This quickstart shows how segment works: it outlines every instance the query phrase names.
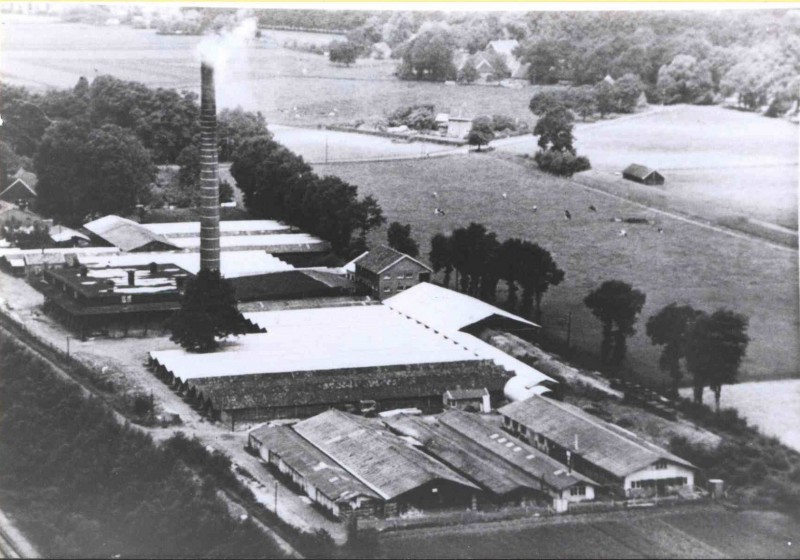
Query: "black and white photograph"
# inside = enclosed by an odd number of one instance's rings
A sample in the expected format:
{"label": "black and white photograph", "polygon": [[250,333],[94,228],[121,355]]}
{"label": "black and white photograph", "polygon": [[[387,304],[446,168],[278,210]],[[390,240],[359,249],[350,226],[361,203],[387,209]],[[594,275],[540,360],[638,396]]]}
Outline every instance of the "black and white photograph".
{"label": "black and white photograph", "polygon": [[0,1],[0,558],[488,559],[493,558],[800,558],[800,275],[798,269],[798,207],[800,144],[800,3],[388,2],[139,2]]}

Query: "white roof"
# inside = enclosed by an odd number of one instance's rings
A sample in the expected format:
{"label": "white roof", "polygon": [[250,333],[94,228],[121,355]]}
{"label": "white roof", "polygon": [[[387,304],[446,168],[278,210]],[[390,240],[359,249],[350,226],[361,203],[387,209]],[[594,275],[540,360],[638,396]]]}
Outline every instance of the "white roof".
{"label": "white roof", "polygon": [[539,327],[536,324],[499,308],[464,294],[429,283],[421,283],[385,300],[384,304],[405,315],[412,317],[430,327],[442,332],[453,333],[493,315],[499,315],[532,327]]}
{"label": "white roof", "polygon": [[[80,257],[81,264],[94,267],[118,267],[147,265],[151,263],[175,265],[193,274],[197,274],[200,268],[200,257],[199,252],[150,252],[148,253],[128,253],[104,256],[100,255],[84,257]],[[220,262],[221,274],[228,278],[232,278],[292,270],[293,266],[261,250],[243,251],[222,252]]]}
{"label": "white roof", "polygon": [[[318,238],[306,233],[278,233],[262,235],[226,235],[220,237],[220,248],[227,249],[239,247],[262,247],[266,248],[276,246],[322,245],[327,245],[327,243]],[[200,236],[195,237],[169,237],[170,242],[181,248],[190,249],[199,249],[200,245]]]}
{"label": "white roof", "polygon": [[367,255],[370,251],[365,251],[360,255],[344,265],[343,265],[342,269],[347,272],[355,273],[356,263],[361,259]]}
{"label": "white roof", "polygon": [[90,238],[82,233],[72,229],[59,225],[54,225],[49,230],[49,235],[52,240],[57,243],[62,242],[69,241],[74,238],[82,239],[88,242]]}
{"label": "white roof", "polygon": [[518,40],[513,39],[508,40],[494,40],[489,43],[496,52],[509,55],[512,55],[515,48],[519,46]]}
{"label": "white roof", "polygon": [[199,378],[298,371],[306,371],[460,361],[485,359],[450,339],[437,334],[414,321],[407,319],[383,306],[372,306],[306,309],[245,313],[246,318],[267,329],[267,333],[244,335],[226,345],[218,352],[205,354],[189,353],[181,349],[151,352],[150,356],[182,380]]}
{"label": "white roof", "polygon": [[[86,247],[82,248],[48,248],[44,249],[44,253],[65,254],[75,254],[80,256],[87,255],[94,255],[119,253],[120,249],[116,247]],[[15,256],[22,257],[28,254],[37,253],[41,253],[43,249],[0,248],[0,257],[6,257]]]}
{"label": "white roof", "polygon": [[[221,221],[219,225],[221,234],[238,233],[264,233],[290,230],[290,226],[273,220],[243,220],[241,221]],[[179,222],[159,223],[141,224],[152,232],[169,238],[176,235],[199,236],[200,232],[200,221],[192,222]]]}

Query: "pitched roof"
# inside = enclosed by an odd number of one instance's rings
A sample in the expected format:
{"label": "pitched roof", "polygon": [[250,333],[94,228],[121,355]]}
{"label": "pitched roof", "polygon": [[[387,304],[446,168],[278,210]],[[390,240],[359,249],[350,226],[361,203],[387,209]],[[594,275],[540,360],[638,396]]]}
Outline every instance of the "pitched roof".
{"label": "pitched roof", "polygon": [[49,235],[52,240],[57,243],[69,241],[74,238],[90,241],[89,237],[80,232],[61,225],[54,225],[49,228]]}
{"label": "pitched roof", "polygon": [[47,253],[35,252],[23,256],[24,261],[26,266],[45,264],[66,264],[66,259],[65,254],[61,253]]}
{"label": "pitched roof", "polygon": [[640,179],[644,179],[648,176],[656,171],[649,168],[643,165],[634,163],[630,165],[624,169],[623,174],[627,175],[631,175]]}
{"label": "pitched roof", "polygon": [[358,266],[376,274],[380,274],[388,268],[403,259],[409,259],[427,270],[432,272],[431,268],[417,260],[388,246],[382,245],[370,250],[363,258],[355,262]]}
{"label": "pitched roof", "polygon": [[356,496],[365,496],[378,499],[378,495],[298,434],[288,426],[264,426],[250,432],[250,436],[262,444],[266,449],[277,454],[286,464],[299,473],[312,485],[333,501],[347,500]]}
{"label": "pitched roof", "polygon": [[108,215],[85,224],[84,228],[114,246],[118,247],[124,251],[132,251],[146,246],[151,243],[158,243],[173,247],[177,246],[164,236],[152,232],[142,225],[131,220],[114,215]]}
{"label": "pitched roof", "polygon": [[511,39],[509,40],[495,40],[490,42],[489,45],[494,51],[500,54],[506,55],[513,56],[513,51],[520,45],[516,39]]}
{"label": "pitched roof", "polygon": [[419,450],[412,447],[401,438],[364,419],[335,410],[329,411],[295,424],[293,430],[330,457],[355,477],[386,500],[391,500],[428,483],[439,481],[448,481],[470,489],[479,488],[459,474]]}
{"label": "pitched roof", "polygon": [[[691,468],[695,468],[692,464],[652,444],[617,426],[605,422],[571,405],[539,396],[534,396],[526,400],[515,402],[500,409],[500,413],[520,423],[535,433],[539,433],[563,447],[571,450],[593,464],[621,478],[663,459]],[[578,449],[574,450],[576,437],[578,441]]]}
{"label": "pitched roof", "polygon": [[474,389],[451,389],[446,392],[446,395],[450,398],[454,400],[480,399],[489,395],[487,388],[476,388]]}
{"label": "pitched roof", "polygon": [[20,193],[21,194],[29,193],[30,195],[37,196],[35,188],[36,182],[34,179],[33,186],[26,181],[22,178],[17,178],[10,183],[7,187],[0,192],[0,196],[22,189]]}

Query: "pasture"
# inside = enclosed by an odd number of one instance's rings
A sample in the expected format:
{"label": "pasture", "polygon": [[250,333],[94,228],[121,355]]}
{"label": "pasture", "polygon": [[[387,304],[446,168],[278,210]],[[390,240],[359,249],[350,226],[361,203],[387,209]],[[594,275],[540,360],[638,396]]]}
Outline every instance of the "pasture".
{"label": "pasture", "polygon": [[796,558],[795,544],[800,527],[796,521],[778,513],[750,511],[735,513],[712,507],[697,506],[679,511],[645,511],[566,517],[550,521],[522,520],[510,522],[415,530],[381,535],[381,553],[390,558],[402,549],[404,558],[717,558],[723,557],[742,558],[762,557]]}
{"label": "pasture", "polygon": [[[261,41],[252,41],[218,72],[217,86],[219,107],[240,105],[244,108],[261,111],[270,123],[310,125],[349,122],[360,119],[369,123],[402,106],[418,103],[431,103],[441,110],[462,109],[466,115],[498,113],[533,121],[527,106],[533,91],[531,85],[517,90],[498,87],[476,86],[450,86],[439,83],[402,82],[393,76],[398,60],[359,60],[348,68],[330,63],[324,56],[285,49],[281,47],[288,39],[306,43],[313,34],[266,30]],[[202,37],[156,35],[155,30],[138,30],[123,26],[98,26],[56,22],[43,18],[3,15],[3,33],[0,37],[0,74],[5,81],[38,89],[73,87],[80,76],[92,77],[107,74],[153,86],[199,91],[199,61],[195,50]]]}
{"label": "pasture", "polygon": [[[770,222],[796,231],[798,206],[798,126],[785,120],[766,118],[760,115],[712,106],[677,106],[652,108],[646,112],[593,123],[578,123],[575,128],[576,149],[590,159],[594,170],[604,179],[613,181],[620,188],[636,188],[635,184],[621,179],[621,171],[631,163],[639,163],[658,170],[667,178],[664,187],[645,187],[657,196],[663,195],[668,205],[693,214],[714,217],[727,214],[737,214]],[[534,153],[535,138],[523,140],[509,140],[501,149],[518,153]]]}
{"label": "pasture", "polygon": [[[666,377],[657,368],[659,349],[651,345],[644,333],[644,321],[667,304],[677,302],[708,310],[724,307],[749,315],[751,342],[742,369],[742,379],[754,380],[780,376],[797,376],[800,353],[797,253],[750,238],[737,238],[670,217],[539,172],[533,164],[512,156],[475,153],[413,161],[315,165],[317,173],[334,175],[359,186],[359,193],[375,195],[388,220],[412,224],[412,234],[420,244],[423,257],[427,257],[431,237],[438,232],[446,233],[475,221],[485,224],[502,239],[515,236],[534,241],[553,252],[557,263],[566,271],[566,280],[546,294],[543,303],[543,327],[554,336],[564,337],[568,312],[572,314],[572,342],[581,347],[599,351],[600,324],[583,305],[582,299],[605,280],[621,279],[644,291],[648,297],[634,336],[629,340],[629,363],[642,374],[666,382]],[[656,225],[615,224],[613,217],[651,219]],[[385,242],[385,229],[372,234],[371,244]],[[445,209],[446,216],[434,216],[434,207]],[[571,211],[573,220],[565,220],[564,209]],[[619,235],[622,228],[627,229],[627,237]],[[591,204],[599,211],[588,211]]]}

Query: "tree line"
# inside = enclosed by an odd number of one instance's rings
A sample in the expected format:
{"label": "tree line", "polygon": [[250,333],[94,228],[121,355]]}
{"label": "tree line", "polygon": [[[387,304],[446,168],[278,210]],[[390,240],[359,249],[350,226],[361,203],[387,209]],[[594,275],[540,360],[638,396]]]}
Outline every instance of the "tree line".
{"label": "tree line", "polygon": [[[109,76],[99,76],[90,83],[82,77],[74,88],[35,94],[22,87],[13,86],[0,82],[0,96],[3,100],[4,135],[0,147],[0,162],[5,180],[20,167],[33,168],[39,178],[37,210],[69,225],[79,225],[91,216],[112,213],[127,215],[138,205],[152,202],[152,185],[156,175],[155,165],[181,163],[188,171],[181,177],[180,188],[185,194],[196,190],[199,179],[199,107],[196,94],[161,88],[153,89],[136,82],[125,81]],[[233,109],[219,112],[218,136],[221,161],[229,159],[246,137],[266,134],[264,115]]]}
{"label": "tree line", "polygon": [[230,171],[244,195],[245,205],[253,217],[285,221],[330,242],[334,252],[344,257],[355,256],[366,250],[366,236],[368,232],[384,223],[385,219],[378,202],[370,195],[359,199],[357,187],[333,176],[318,176],[304,160],[266,135],[247,138],[233,156]]}
{"label": "tree line", "polygon": [[[230,473],[230,462],[223,456],[210,456],[200,444],[190,445],[185,438],[175,437],[158,447],[149,436],[126,425],[120,425],[97,399],[84,397],[77,386],[59,379],[50,367],[5,335],[0,338],[0,455],[0,494],[5,508],[12,512],[25,533],[47,557],[235,557],[274,558],[283,556],[281,550],[250,521],[235,521],[218,497],[211,470]],[[197,452],[204,454],[203,467],[193,469]]]}
{"label": "tree line", "polygon": [[[722,386],[735,381],[750,339],[747,334],[748,317],[723,308],[712,312],[697,310],[690,306],[671,303],[646,320],[646,333],[652,344],[662,347],[659,364],[660,369],[669,375],[672,381],[672,393],[676,397],[683,377],[682,362],[691,375],[695,402],[702,403],[704,390],[707,386],[714,392],[716,409],[719,411]],[[600,365],[612,367],[612,372],[621,366],[627,354],[627,338],[636,333],[634,327],[646,300],[646,294],[619,280],[611,280],[603,283],[584,298],[584,304],[602,324],[602,334],[600,352]]]}
{"label": "tree line", "polygon": [[[431,239],[430,261],[434,272],[444,271],[443,285],[448,288],[455,272],[455,287],[461,291],[488,301],[495,301],[498,282],[502,279],[507,285],[507,296],[506,305],[511,311],[519,307],[523,313],[535,312],[536,319],[540,321],[542,299],[551,286],[557,286],[564,278],[564,273],[555,262],[550,252],[535,243],[517,238],[510,238],[501,243],[494,232],[489,231],[484,225],[472,222],[467,227],[457,228],[449,235],[438,233]],[[522,290],[521,299],[517,294]]]}

